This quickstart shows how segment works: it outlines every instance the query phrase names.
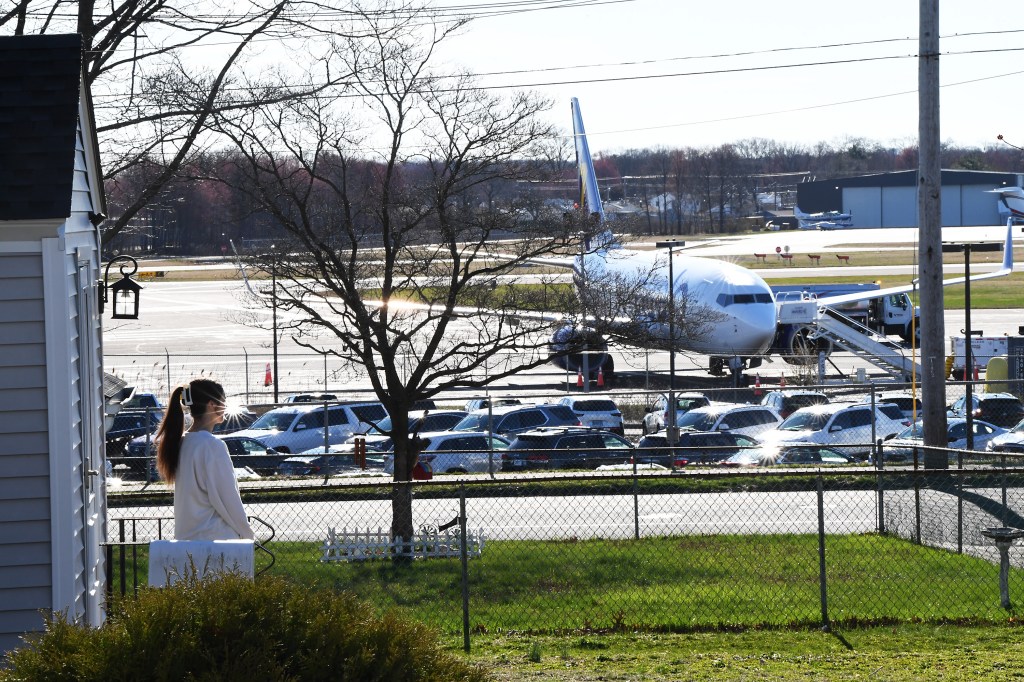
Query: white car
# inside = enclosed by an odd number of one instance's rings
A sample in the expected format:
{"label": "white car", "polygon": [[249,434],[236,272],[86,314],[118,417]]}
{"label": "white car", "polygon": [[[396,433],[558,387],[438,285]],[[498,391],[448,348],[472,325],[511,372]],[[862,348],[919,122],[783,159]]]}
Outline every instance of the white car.
{"label": "white car", "polygon": [[876,404],[873,413],[870,404],[858,403],[830,403],[810,406],[797,410],[777,427],[758,436],[759,440],[766,445],[799,442],[813,443],[831,446],[849,455],[859,456],[871,454],[875,439],[886,439],[898,433],[910,425],[910,421],[904,418],[899,406],[887,403]]}
{"label": "white car", "polygon": [[748,436],[756,439],[760,439],[760,434],[773,429],[781,423],[782,419],[774,408],[760,405],[744,405],[724,403],[716,403],[706,406],[692,409],[677,417],[677,424],[681,431],[721,431]]}
{"label": "white car", "polygon": [[[668,417],[669,398],[667,394],[660,394],[653,405],[647,410],[642,423],[642,434],[647,435],[665,429]],[[709,405],[711,401],[702,393],[692,392],[681,392],[675,394],[677,420],[684,413],[694,408]]]}
{"label": "white car", "polygon": [[324,406],[311,403],[298,403],[268,411],[247,428],[231,435],[252,438],[280,453],[298,453],[320,446],[342,443],[355,433],[365,433],[373,424],[378,423],[388,415],[380,402],[350,402],[328,405],[326,444],[324,431],[325,415]]}
{"label": "white car", "polygon": [[558,403],[568,407],[573,410],[583,426],[604,429],[620,435],[624,435],[624,426],[621,412],[615,402],[607,398],[584,396],[565,396]]}
{"label": "white car", "polygon": [[[883,451],[884,461],[909,461],[913,459],[914,449],[923,446],[924,440],[923,421],[919,420],[884,444]],[[973,442],[973,451],[987,450],[991,440],[998,436],[1007,433],[1006,429],[978,420],[972,420]],[[948,447],[952,450],[967,450],[967,424],[965,418],[952,418],[947,421],[947,435]],[[957,457],[956,453],[949,453],[949,460],[955,464]],[[923,459],[924,455],[922,450],[918,456]]]}
{"label": "white car", "polygon": [[[883,403],[891,403],[898,406],[906,419],[913,420],[921,417],[923,413],[923,405],[920,396],[906,391],[883,391],[875,394],[874,401],[876,404]],[[871,396],[870,394],[860,400],[864,403],[871,403]]]}
{"label": "white car", "polygon": [[[419,454],[419,462],[429,466],[433,474],[448,473],[484,473],[501,471],[502,451],[508,449],[509,441],[503,437],[482,432],[446,431],[422,433],[418,437],[427,442]],[[394,473],[394,454],[387,454],[384,459],[384,473]]]}

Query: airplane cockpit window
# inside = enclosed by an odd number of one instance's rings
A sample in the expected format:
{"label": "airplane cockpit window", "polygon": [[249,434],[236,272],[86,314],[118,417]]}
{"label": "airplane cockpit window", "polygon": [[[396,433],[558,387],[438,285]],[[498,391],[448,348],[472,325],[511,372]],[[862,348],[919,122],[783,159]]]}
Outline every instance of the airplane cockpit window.
{"label": "airplane cockpit window", "polygon": [[772,303],[771,295],[767,293],[740,293],[730,294],[722,293],[717,296],[716,301],[721,307],[727,307],[734,304]]}

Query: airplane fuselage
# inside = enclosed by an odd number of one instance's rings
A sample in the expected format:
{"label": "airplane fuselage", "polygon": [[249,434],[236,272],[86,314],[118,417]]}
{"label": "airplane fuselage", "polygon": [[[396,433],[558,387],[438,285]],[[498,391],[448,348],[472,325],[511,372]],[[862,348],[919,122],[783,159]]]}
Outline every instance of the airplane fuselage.
{"label": "airplane fuselage", "polygon": [[[748,357],[764,355],[770,348],[776,332],[777,322],[774,297],[768,284],[753,271],[729,262],[677,253],[673,254],[672,268],[675,321],[671,326],[664,316],[648,319],[649,333],[667,347],[671,337],[670,326],[675,327],[676,349],[710,355]],[[628,281],[643,282],[648,301],[659,301],[663,309],[669,296],[668,255],[665,251],[643,251],[628,249],[609,249],[577,258],[578,286],[600,285],[613,275]],[[700,317],[700,325],[686,325],[687,314]],[[633,319],[643,319],[641,313]]]}

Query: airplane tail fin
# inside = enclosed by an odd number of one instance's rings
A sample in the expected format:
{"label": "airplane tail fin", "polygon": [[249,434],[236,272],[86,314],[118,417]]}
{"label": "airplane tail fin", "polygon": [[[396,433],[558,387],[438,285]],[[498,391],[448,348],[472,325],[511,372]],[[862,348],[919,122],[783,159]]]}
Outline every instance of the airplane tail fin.
{"label": "airplane tail fin", "polygon": [[[577,98],[571,98],[571,104],[579,186],[579,193],[577,201],[577,208],[591,217],[594,223],[599,225],[604,223],[605,217],[596,175],[581,115]],[[603,229],[591,237],[592,241],[596,242],[599,247],[607,246],[614,242],[614,238],[609,230]]]}

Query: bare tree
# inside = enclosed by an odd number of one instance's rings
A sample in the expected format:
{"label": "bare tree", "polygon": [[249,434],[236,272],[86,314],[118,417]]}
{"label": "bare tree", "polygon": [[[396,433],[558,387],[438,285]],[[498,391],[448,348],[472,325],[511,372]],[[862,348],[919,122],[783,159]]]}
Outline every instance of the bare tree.
{"label": "bare tree", "polygon": [[[234,142],[238,167],[236,188],[248,194],[290,234],[291,243],[279,248],[275,268],[281,286],[276,302],[303,326],[296,342],[329,353],[363,369],[392,418],[394,457],[393,535],[409,538],[413,529],[410,480],[417,453],[408,433],[409,414],[417,402],[452,389],[480,387],[547,362],[553,317],[540,311],[562,311],[557,324],[600,327],[616,310],[584,320],[585,310],[568,286],[541,275],[529,286],[507,286],[517,280],[517,267],[543,256],[580,253],[580,230],[589,226],[586,220],[543,213],[525,220],[516,197],[496,206],[489,190],[497,183],[537,179],[541,165],[524,161],[549,142],[554,132],[536,116],[550,105],[547,100],[523,92],[502,100],[474,87],[465,75],[442,78],[431,70],[432,53],[454,26],[424,23],[420,16],[400,23],[377,16],[367,21],[390,22],[374,32],[375,39],[340,39],[335,48],[355,74],[342,99],[316,95],[250,111],[218,114],[218,130]],[[504,258],[490,257],[498,237],[504,239]]]}
{"label": "bare tree", "polygon": [[[366,26],[343,12],[328,13],[328,4],[298,0],[219,2],[215,0],[118,0],[103,4],[90,0],[18,0],[10,10],[0,14],[0,30],[10,29],[14,34],[76,32],[83,36],[85,77],[93,93],[105,180],[115,186],[126,173],[142,168],[116,195],[115,214],[101,227],[104,244],[129,227],[146,206],[160,196],[194,159],[216,145],[209,123],[214,113],[257,108],[331,89],[350,77],[350,70],[325,49],[332,37],[365,32]],[[283,69],[255,63],[269,41],[289,40],[289,48],[303,54],[304,68]],[[405,11],[405,5],[390,5],[380,11]]]}

